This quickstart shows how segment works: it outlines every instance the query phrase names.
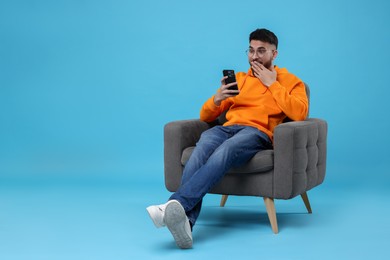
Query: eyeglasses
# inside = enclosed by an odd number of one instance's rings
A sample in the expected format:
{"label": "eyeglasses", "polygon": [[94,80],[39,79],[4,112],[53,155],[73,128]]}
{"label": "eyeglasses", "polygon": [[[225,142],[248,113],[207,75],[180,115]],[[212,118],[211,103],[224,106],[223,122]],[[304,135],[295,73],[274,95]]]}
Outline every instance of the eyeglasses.
{"label": "eyeglasses", "polygon": [[261,57],[262,56],[267,52],[269,51],[273,51],[272,52],[276,50],[269,50],[264,48],[260,48],[256,50],[251,48],[250,47],[247,51],[246,49],[246,53],[248,56],[252,56],[257,53],[257,55]]}

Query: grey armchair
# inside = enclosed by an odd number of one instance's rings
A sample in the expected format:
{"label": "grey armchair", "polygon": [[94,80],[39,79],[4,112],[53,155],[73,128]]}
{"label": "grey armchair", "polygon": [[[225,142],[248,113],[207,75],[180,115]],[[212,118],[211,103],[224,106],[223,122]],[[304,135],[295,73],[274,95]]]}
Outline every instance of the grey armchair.
{"label": "grey armchair", "polygon": [[[212,189],[210,193],[223,195],[221,201],[221,206],[225,205],[228,195],[255,196],[263,197],[273,232],[278,234],[278,228],[274,203],[274,199],[292,199],[300,194],[309,213],[311,213],[311,206],[306,192],[323,182],[326,170],[327,130],[327,122],[321,119],[309,118],[304,121],[291,121],[280,124],[274,130],[274,150],[266,150],[258,152],[248,163],[241,167],[231,169],[224,177],[221,182]],[[224,123],[224,114],[212,124],[204,122],[197,119],[176,121],[166,124],[164,128],[164,171],[166,188],[172,192],[176,191],[180,184],[184,165],[189,158],[202,132],[217,124]],[[306,91],[309,98],[310,91],[306,84]]]}

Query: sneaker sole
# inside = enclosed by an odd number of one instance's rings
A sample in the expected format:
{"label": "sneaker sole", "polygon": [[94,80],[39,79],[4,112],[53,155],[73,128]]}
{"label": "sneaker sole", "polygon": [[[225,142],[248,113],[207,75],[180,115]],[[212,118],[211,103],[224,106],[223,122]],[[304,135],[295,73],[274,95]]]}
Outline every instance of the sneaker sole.
{"label": "sneaker sole", "polygon": [[185,225],[188,220],[184,210],[180,203],[176,201],[171,201],[167,206],[165,210],[164,222],[172,234],[177,246],[183,249],[187,249],[192,247],[192,239],[191,234],[186,233]]}

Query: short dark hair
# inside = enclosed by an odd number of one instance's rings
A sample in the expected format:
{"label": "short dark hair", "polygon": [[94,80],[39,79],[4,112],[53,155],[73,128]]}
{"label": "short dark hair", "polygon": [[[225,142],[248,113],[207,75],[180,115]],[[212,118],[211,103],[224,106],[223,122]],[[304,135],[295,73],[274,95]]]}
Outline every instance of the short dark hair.
{"label": "short dark hair", "polygon": [[266,29],[262,28],[263,29],[257,29],[250,34],[249,38],[249,42],[253,40],[258,40],[264,42],[268,42],[266,43],[272,44],[276,46],[276,50],[278,47],[278,39],[276,35],[272,32]]}

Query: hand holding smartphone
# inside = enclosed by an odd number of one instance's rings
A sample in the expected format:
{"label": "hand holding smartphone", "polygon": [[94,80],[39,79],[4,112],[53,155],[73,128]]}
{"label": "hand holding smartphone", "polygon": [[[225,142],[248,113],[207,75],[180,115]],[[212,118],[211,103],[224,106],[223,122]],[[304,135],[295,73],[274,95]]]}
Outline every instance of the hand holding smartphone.
{"label": "hand holding smartphone", "polygon": [[[225,80],[225,84],[236,83],[236,79],[235,75],[234,70],[223,70],[223,74],[226,78],[227,75],[227,78]],[[228,89],[231,90],[238,90],[238,88],[237,84],[234,85],[229,87]],[[239,93],[232,93],[232,95],[236,95]]]}

